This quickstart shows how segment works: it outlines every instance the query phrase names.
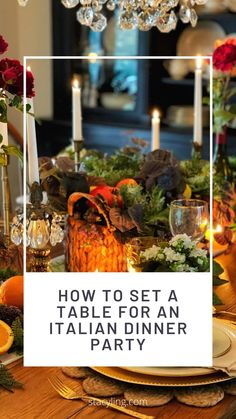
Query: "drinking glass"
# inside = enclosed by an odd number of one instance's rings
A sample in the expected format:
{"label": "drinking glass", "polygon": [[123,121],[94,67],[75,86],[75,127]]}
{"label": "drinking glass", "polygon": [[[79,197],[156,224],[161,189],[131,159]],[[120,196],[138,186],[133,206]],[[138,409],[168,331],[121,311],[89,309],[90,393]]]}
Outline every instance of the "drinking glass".
{"label": "drinking glass", "polygon": [[171,202],[170,207],[169,219],[170,229],[173,236],[180,234],[186,234],[196,241],[201,241],[204,237],[208,227],[208,220],[209,216],[208,205],[206,201],[195,199],[179,199]]}

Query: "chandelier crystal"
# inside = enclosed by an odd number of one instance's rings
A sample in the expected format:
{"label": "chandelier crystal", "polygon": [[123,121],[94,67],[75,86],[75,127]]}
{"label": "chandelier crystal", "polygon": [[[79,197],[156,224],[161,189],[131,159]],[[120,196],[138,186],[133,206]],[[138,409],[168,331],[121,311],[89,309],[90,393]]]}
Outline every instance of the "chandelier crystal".
{"label": "chandelier crystal", "polygon": [[[84,25],[96,32],[102,32],[107,26],[106,10],[110,11],[119,10],[119,14],[118,23],[120,28],[124,30],[138,29],[142,31],[148,31],[155,26],[160,32],[167,33],[175,29],[179,18],[185,24],[190,23],[194,28],[199,20],[194,6],[206,4],[207,0],[61,0],[62,5],[69,9],[79,6],[77,13],[77,19],[81,25]],[[29,0],[18,0],[19,5],[26,6]]]}

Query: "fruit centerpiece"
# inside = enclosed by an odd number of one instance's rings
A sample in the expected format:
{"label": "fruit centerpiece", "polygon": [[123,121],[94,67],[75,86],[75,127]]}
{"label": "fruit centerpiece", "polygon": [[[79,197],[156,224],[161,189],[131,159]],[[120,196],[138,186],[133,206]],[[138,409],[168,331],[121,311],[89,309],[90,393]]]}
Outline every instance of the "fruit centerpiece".
{"label": "fruit centerpiece", "polygon": [[2,362],[9,355],[14,353],[17,355],[22,355],[23,351],[23,276],[17,275],[8,268],[0,271],[0,385],[6,389],[12,391],[13,387],[17,387],[21,386],[21,383],[17,382],[6,368]]}
{"label": "fruit centerpiece", "polygon": [[[45,158],[41,159],[41,177],[43,186],[47,193],[52,206],[67,211],[66,204],[68,200],[68,223],[66,249],[66,254],[67,267],[69,271],[116,271],[121,272],[127,270],[127,258],[124,245],[129,239],[139,236],[151,236],[165,239],[170,237],[168,217],[168,204],[177,197],[183,196],[186,186],[179,164],[173,154],[164,150],[158,150],[144,155],[135,149],[129,148],[120,151],[109,157],[102,157],[96,152],[88,153],[82,158],[81,170],[78,174],[73,172],[70,158],[59,157],[53,167],[51,161]],[[133,177],[124,177],[128,175]]]}

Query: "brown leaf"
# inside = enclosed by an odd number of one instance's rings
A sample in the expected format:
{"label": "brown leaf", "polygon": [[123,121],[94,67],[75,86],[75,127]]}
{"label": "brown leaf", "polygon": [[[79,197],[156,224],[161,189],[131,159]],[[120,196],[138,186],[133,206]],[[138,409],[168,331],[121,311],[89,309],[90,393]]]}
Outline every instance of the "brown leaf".
{"label": "brown leaf", "polygon": [[136,227],[133,221],[127,212],[122,211],[120,208],[114,208],[116,207],[112,208],[111,208],[109,212],[109,215],[111,222],[119,231],[124,232],[128,231]]}
{"label": "brown leaf", "polygon": [[229,229],[225,229],[224,232],[220,233],[215,233],[214,235],[214,239],[215,239],[217,243],[221,244],[223,246],[231,243],[233,236],[233,234],[231,230]]}
{"label": "brown leaf", "polygon": [[57,167],[63,172],[71,171],[74,170],[75,165],[74,161],[70,158],[65,156],[60,156],[62,157],[57,157],[56,162]]}

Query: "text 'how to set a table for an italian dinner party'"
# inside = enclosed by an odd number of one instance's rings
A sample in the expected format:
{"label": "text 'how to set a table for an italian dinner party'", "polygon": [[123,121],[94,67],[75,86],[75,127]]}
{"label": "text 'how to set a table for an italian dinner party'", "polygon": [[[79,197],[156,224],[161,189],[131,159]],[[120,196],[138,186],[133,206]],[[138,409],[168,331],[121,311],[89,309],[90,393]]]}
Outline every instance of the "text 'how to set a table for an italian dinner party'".
{"label": "text 'how to set a table for an italian dinner party'", "polygon": [[71,366],[75,365],[118,366],[154,365],[163,366],[212,366],[212,278],[210,272],[198,273],[129,273],[101,273],[26,273],[25,280],[25,336],[24,365],[29,366]]}

